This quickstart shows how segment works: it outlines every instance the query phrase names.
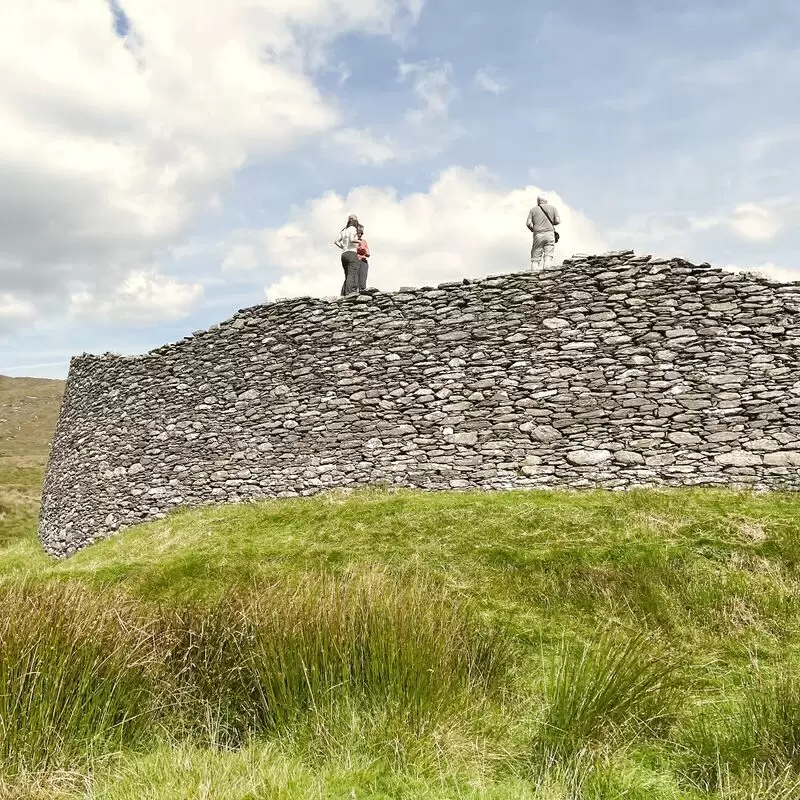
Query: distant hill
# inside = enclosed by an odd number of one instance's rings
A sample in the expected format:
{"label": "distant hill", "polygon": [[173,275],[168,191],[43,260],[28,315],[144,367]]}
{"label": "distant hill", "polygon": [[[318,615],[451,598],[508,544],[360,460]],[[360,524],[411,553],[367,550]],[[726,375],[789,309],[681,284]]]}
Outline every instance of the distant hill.
{"label": "distant hill", "polygon": [[15,466],[29,466],[44,465],[58,415],[65,382],[57,380],[0,376],[0,462],[13,462]]}

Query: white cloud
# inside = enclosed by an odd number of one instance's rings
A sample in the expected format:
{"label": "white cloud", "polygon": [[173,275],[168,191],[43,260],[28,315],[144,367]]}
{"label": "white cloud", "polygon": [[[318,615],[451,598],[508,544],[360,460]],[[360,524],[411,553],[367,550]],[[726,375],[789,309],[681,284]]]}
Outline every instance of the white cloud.
{"label": "white cloud", "polygon": [[737,206],[730,221],[730,225],[735,234],[741,238],[751,241],[767,241],[773,239],[781,228],[781,221],[768,209],[750,203]]}
{"label": "white cloud", "polygon": [[358,128],[342,127],[332,133],[324,146],[330,156],[351,164],[378,166],[391,162],[409,162],[418,158],[435,156],[447,144],[462,134],[464,130],[449,118],[450,105],[457,93],[452,83],[452,67],[449,63],[436,61],[411,63],[401,61],[398,65],[398,80],[401,84],[409,83],[416,104],[407,110],[401,122],[393,124],[389,133],[377,131],[372,128]]}
{"label": "white cloud", "polygon": [[98,296],[88,289],[73,292],[70,298],[69,312],[72,317],[89,319],[110,323],[151,323],[155,321],[180,319],[186,316],[203,297],[203,286],[197,283],[182,283],[170,277],[161,275],[152,270],[132,272],[113,292]]}
{"label": "white cloud", "polygon": [[[370,284],[389,291],[405,285],[422,285],[529,268],[530,234],[524,225],[529,210],[541,189],[533,185],[509,190],[496,185],[491,175],[481,169],[469,170],[454,167],[441,173],[427,192],[400,197],[394,189],[369,186],[356,187],[345,197],[329,192],[296,209],[289,223],[279,228],[239,232],[231,239],[231,253],[246,245],[255,261],[276,267],[280,276],[265,288],[268,299],[303,295],[330,296],[339,293],[342,277],[339,254],[332,243],[349,213],[358,212],[373,254],[370,264]],[[579,252],[601,252],[609,249],[596,229],[582,214],[568,207],[557,193],[548,194],[562,216],[562,240],[556,248],[556,258]]]}
{"label": "white cloud", "polygon": [[354,159],[356,163],[379,166],[390,161],[399,160],[410,157],[412,151],[403,148],[387,135],[381,136],[376,135],[369,129],[342,128],[334,133],[330,148],[347,154],[347,159],[352,163]]}
{"label": "white cloud", "polygon": [[783,226],[782,218],[793,205],[787,205],[780,211],[751,203],[739,204],[733,211],[728,210],[696,215],[684,212],[639,214],[627,220],[624,228],[615,232],[615,238],[628,243],[638,243],[645,246],[660,244],[675,247],[678,241],[688,242],[696,234],[717,230],[731,232],[740,239],[752,242],[765,242],[774,239]]}
{"label": "white cloud", "polygon": [[338,125],[338,112],[315,87],[316,71],[329,69],[326,58],[328,44],[350,30],[391,36],[402,35],[420,14],[420,0],[194,0],[119,0],[131,29],[125,40],[115,34],[110,7],[101,0],[5,0],[0,33],[0,285],[20,301],[41,310],[59,310],[62,296],[87,291],[99,304],[110,291],[110,303],[130,280],[153,269],[159,253],[179,242],[197,212],[212,206],[237,169],[249,161],[271,157]]}
{"label": "white cloud", "polygon": [[12,331],[22,324],[28,322],[33,319],[35,315],[34,308],[32,304],[16,297],[10,293],[0,293],[0,334]]}
{"label": "white cloud", "polygon": [[732,264],[725,265],[724,269],[736,272],[743,272],[762,276],[775,281],[784,283],[791,282],[800,281],[800,269],[790,269],[779,266],[772,262],[768,262],[755,267],[742,267]]}
{"label": "white cloud", "polygon": [[244,242],[230,245],[228,249],[222,264],[222,272],[240,272],[253,270],[257,268],[259,264],[257,248],[251,243]]}
{"label": "white cloud", "polygon": [[485,68],[479,68],[474,75],[474,83],[477,88],[484,91],[497,95],[504,93],[507,89],[506,84],[492,75],[491,71]]}
{"label": "white cloud", "polygon": [[407,115],[408,121],[420,125],[430,121],[447,117],[450,104],[455,96],[456,91],[452,83],[452,64],[440,61],[411,63],[400,61],[398,68],[398,75],[401,83],[410,81],[415,95],[420,103],[419,107],[410,110]]}

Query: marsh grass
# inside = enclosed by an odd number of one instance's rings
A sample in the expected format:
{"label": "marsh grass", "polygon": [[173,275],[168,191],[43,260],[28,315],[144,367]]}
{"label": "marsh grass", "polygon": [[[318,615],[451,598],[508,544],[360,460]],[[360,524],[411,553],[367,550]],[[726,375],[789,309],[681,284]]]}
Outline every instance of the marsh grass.
{"label": "marsh grass", "polygon": [[6,772],[30,772],[76,767],[135,743],[149,727],[155,693],[151,674],[154,660],[142,637],[120,622],[125,604],[117,597],[115,603],[75,586],[22,584],[0,587],[0,688],[0,764]]}
{"label": "marsh grass", "polygon": [[777,772],[763,768],[744,775],[735,775],[726,770],[721,774],[718,789],[718,800],[797,800],[800,796],[800,776],[791,769],[785,769]]}
{"label": "marsh grass", "polygon": [[707,791],[720,791],[723,797],[784,797],[777,787],[773,796],[763,786],[800,788],[800,676],[791,662],[776,669],[754,666],[752,673],[741,685],[728,687],[726,693],[715,702],[698,705],[691,719],[677,738],[683,751],[682,771],[689,784]]}
{"label": "marsh grass", "polygon": [[771,674],[756,671],[752,685],[747,688],[740,712],[735,719],[734,740],[742,743],[743,755],[760,767],[766,767],[779,770],[787,766],[796,769],[800,766],[800,675],[795,667],[786,666]]}
{"label": "marsh grass", "polygon": [[227,746],[240,744],[251,734],[274,732],[295,724],[300,716],[333,721],[341,711],[341,704],[391,714],[420,732],[464,704],[468,698],[500,690],[511,661],[510,641],[500,630],[478,625],[466,604],[425,583],[397,582],[378,574],[337,578],[311,574],[293,584],[276,584],[205,608],[192,607],[163,614],[158,630],[158,649],[164,654],[168,673],[175,676],[175,688],[194,726]]}
{"label": "marsh grass", "polygon": [[409,762],[421,738],[465,718],[468,711],[504,688],[511,663],[511,642],[501,630],[480,624],[465,602],[426,582],[398,582],[378,573],[340,578],[309,574],[289,583],[262,586],[229,600],[181,609],[138,603],[121,594],[98,594],[76,585],[27,583],[0,588],[3,616],[0,626],[0,710],[0,771],[8,775],[93,766],[105,759],[153,741],[189,737],[205,746],[236,748],[259,736],[290,735],[319,757],[365,729],[397,763]]}
{"label": "marsh grass", "polygon": [[57,771],[48,771],[32,773],[18,772],[12,775],[0,774],[0,800],[75,800],[86,796],[83,792],[88,790],[90,783],[86,775],[79,772]]}
{"label": "marsh grass", "polygon": [[544,683],[543,716],[534,747],[534,754],[540,765],[571,758],[600,744],[618,747],[631,739],[663,736],[676,717],[679,702],[686,693],[686,681],[674,656],[666,655],[662,644],[653,636],[641,633],[620,636],[605,632],[579,646],[564,637],[553,658]]}

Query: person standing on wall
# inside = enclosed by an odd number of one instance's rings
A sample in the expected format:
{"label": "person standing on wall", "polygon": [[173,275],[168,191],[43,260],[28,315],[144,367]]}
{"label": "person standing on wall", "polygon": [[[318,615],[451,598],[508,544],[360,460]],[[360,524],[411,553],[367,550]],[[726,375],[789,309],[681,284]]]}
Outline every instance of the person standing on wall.
{"label": "person standing on wall", "polygon": [[526,226],[533,233],[533,240],[531,252],[531,271],[536,272],[541,268],[546,269],[552,264],[555,244],[559,239],[559,235],[555,228],[561,221],[557,209],[547,203],[546,195],[540,195],[537,199],[537,205],[531,209],[527,218]]}
{"label": "person standing on wall", "polygon": [[364,228],[360,223],[357,227],[358,240],[357,249],[357,255],[360,261],[358,286],[360,292],[366,291],[369,265],[368,260],[370,256],[370,251],[368,243],[364,236]]}
{"label": "person standing on wall", "polygon": [[357,253],[358,241],[358,217],[352,213],[348,218],[345,226],[334,243],[342,251],[341,262],[344,272],[345,278],[341,293],[343,295],[358,293],[359,287],[359,272],[362,265]]}

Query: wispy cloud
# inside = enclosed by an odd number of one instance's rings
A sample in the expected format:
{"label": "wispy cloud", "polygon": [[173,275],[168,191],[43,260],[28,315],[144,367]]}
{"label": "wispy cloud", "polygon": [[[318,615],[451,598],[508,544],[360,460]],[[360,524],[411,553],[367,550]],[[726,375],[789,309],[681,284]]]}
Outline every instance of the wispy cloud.
{"label": "wispy cloud", "polygon": [[506,84],[493,74],[493,71],[488,68],[479,68],[475,73],[473,80],[474,86],[480,90],[488,92],[495,95],[500,95],[506,92],[508,88]]}
{"label": "wispy cloud", "polygon": [[343,152],[347,154],[347,159],[360,164],[379,166],[391,161],[408,159],[414,152],[400,145],[391,137],[387,135],[377,135],[370,129],[342,128],[334,133],[331,144],[329,149]]}
{"label": "wispy cloud", "polygon": [[447,117],[450,105],[456,94],[456,90],[452,82],[453,68],[449,62],[427,61],[413,63],[401,61],[398,66],[398,78],[401,83],[410,82],[414,94],[419,102],[418,107],[409,110],[406,116],[409,122],[416,124],[424,124],[430,121]]}

